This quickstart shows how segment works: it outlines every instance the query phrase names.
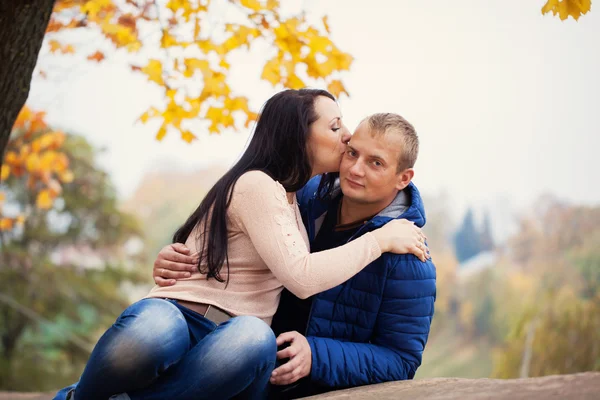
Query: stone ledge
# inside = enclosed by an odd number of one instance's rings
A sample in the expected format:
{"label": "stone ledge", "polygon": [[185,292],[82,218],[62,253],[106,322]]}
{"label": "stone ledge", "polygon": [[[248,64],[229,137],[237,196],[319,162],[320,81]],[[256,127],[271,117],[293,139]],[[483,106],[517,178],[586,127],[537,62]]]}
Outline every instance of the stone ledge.
{"label": "stone ledge", "polygon": [[[544,400],[561,400],[565,399],[588,400],[595,400],[600,399],[600,372],[588,372],[571,375],[560,375],[537,378],[504,380],[488,379],[440,378],[393,382],[338,391],[308,398],[309,399],[323,399],[335,400],[342,399],[365,400],[369,399],[386,400],[396,399],[425,400],[473,400],[477,399]],[[51,400],[54,393],[28,393],[0,392],[0,400]]]}
{"label": "stone ledge", "polygon": [[502,380],[490,379],[437,378],[417,380],[392,382],[338,391],[312,397],[308,399],[325,399],[332,400],[345,399],[362,400],[373,399],[384,400],[399,399],[422,400],[454,400],[495,399],[528,400],[536,399],[547,400],[561,400],[565,399],[588,400],[600,400],[600,372],[588,372],[569,375],[559,375],[536,378]]}

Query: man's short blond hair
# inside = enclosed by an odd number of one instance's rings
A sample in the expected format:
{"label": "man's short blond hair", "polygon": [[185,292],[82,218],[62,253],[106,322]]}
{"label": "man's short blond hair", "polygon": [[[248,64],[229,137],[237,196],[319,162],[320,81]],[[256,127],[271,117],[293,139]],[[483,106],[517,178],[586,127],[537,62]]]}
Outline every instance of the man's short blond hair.
{"label": "man's short blond hair", "polygon": [[376,113],[365,118],[368,124],[369,129],[372,135],[390,134],[401,135],[402,139],[402,150],[398,160],[397,170],[398,174],[408,168],[413,168],[417,160],[419,149],[419,140],[415,130],[412,124],[398,114],[390,113]]}

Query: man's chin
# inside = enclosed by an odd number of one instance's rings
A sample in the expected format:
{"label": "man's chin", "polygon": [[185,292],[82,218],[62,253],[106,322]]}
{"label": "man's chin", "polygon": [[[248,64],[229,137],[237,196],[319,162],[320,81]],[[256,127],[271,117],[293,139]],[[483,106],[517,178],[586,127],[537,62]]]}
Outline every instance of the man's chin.
{"label": "man's chin", "polygon": [[362,197],[361,195],[365,188],[357,185],[353,185],[344,180],[341,180],[340,185],[341,190],[344,195],[345,196],[352,199],[356,197],[358,201],[358,198]]}

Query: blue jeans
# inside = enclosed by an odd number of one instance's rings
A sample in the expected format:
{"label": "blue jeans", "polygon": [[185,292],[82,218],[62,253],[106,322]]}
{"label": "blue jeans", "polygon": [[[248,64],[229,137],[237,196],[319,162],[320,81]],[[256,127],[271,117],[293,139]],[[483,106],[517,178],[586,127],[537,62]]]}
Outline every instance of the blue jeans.
{"label": "blue jeans", "polygon": [[54,400],[64,400],[69,392],[74,389],[74,400],[117,399],[137,400],[182,399],[226,399],[234,397],[252,399],[266,398],[270,375],[275,365],[277,348],[275,336],[268,325],[256,317],[242,316],[233,318],[218,325],[171,299],[143,299],[127,308],[108,331],[100,339],[92,353],[79,382],[58,392]]}

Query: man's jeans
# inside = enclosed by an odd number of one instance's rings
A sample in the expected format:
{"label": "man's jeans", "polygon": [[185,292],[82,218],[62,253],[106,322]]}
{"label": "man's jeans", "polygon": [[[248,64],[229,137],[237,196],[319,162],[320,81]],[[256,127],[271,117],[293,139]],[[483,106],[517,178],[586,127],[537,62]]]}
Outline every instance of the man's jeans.
{"label": "man's jeans", "polygon": [[127,308],[108,331],[100,339],[92,353],[79,382],[58,392],[54,400],[64,400],[71,390],[75,388],[74,400],[117,399],[145,400],[172,399],[225,399],[235,397],[250,399],[266,398],[269,379],[276,360],[276,339],[270,327],[260,319],[248,316],[235,317],[218,326],[201,315],[178,304],[175,300],[161,299],[144,299]]}

